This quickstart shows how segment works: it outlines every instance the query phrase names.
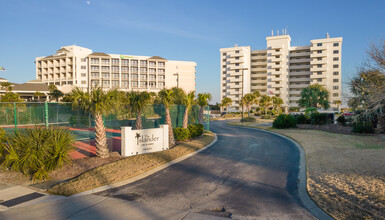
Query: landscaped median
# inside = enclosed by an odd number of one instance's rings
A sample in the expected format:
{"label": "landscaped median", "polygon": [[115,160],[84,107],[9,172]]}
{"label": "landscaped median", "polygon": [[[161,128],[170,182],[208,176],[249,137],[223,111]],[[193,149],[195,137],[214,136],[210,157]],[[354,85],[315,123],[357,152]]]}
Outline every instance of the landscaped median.
{"label": "landscaped median", "polygon": [[277,129],[260,126],[256,123],[246,123],[234,122],[228,124],[263,129],[290,137],[296,141],[303,147],[306,157],[307,179],[307,188],[310,196],[317,204],[320,207],[334,218],[339,219],[384,219],[385,213],[385,139],[383,135],[348,135],[316,130],[290,129]]}
{"label": "landscaped median", "polygon": [[144,173],[150,170],[198,150],[213,142],[215,138],[215,134],[210,132],[205,132],[202,136],[189,141],[181,142],[171,149],[164,151],[139,155],[129,157],[100,166],[86,172],[85,172],[74,178],[51,187],[47,192],[54,194],[66,195],[67,196],[82,192],[106,185],[112,184],[126,180]]}

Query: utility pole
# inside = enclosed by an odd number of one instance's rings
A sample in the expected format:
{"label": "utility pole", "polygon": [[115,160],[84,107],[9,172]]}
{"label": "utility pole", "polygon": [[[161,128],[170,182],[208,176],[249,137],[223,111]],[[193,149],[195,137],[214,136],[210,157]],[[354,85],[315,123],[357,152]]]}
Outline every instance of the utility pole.
{"label": "utility pole", "polygon": [[242,86],[241,90],[242,89],[241,101],[242,111],[241,118],[242,120],[240,121],[243,121],[244,115],[244,102],[243,97],[244,93],[243,89],[244,91],[243,87],[244,89],[244,70],[246,70],[249,68],[244,68],[240,69],[242,70]]}

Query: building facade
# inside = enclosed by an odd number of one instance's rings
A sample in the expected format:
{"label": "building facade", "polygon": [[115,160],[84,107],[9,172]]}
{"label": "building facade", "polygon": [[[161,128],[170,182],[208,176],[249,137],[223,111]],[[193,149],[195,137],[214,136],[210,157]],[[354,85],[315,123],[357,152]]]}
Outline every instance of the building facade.
{"label": "building facade", "polygon": [[66,92],[70,91],[74,85],[75,86],[88,90],[94,87],[101,87],[106,89],[115,88],[125,91],[129,91],[133,90],[140,91],[152,91],[156,92],[164,88],[178,87],[184,89],[186,92],[195,90],[195,72],[196,62],[166,60],[158,56],[144,56],[122,55],[93,52],[89,49],[77,46],[66,46],[57,51],[57,54],[45,57],[36,57],[36,78],[47,84],[54,84]]}
{"label": "building facade", "polygon": [[225,96],[230,98],[234,101],[227,111],[239,111],[240,102],[242,95],[258,91],[263,95],[276,96],[282,98],[286,109],[290,107],[298,107],[298,102],[300,98],[302,89],[312,84],[318,84],[325,87],[329,92],[329,99],[332,108],[337,108],[337,104],[341,99],[341,55],[342,37],[334,38],[330,38],[327,33],[327,38],[311,40],[310,45],[304,46],[290,46],[291,39],[289,35],[284,34],[282,35],[273,36],[266,37],[267,45],[267,49],[259,50],[251,50],[250,46],[236,46],[229,48],[220,48],[221,66],[221,101]]}

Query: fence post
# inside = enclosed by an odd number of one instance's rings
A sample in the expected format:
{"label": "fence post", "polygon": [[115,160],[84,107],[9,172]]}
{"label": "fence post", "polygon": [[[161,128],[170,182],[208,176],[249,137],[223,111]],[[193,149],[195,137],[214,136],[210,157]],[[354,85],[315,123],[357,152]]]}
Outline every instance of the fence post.
{"label": "fence post", "polygon": [[45,118],[45,125],[47,129],[48,127],[48,104],[46,100],[45,102],[44,110]]}
{"label": "fence post", "polygon": [[17,115],[16,104],[14,101],[13,105],[14,103],[14,118],[15,126],[15,130],[17,130]]}

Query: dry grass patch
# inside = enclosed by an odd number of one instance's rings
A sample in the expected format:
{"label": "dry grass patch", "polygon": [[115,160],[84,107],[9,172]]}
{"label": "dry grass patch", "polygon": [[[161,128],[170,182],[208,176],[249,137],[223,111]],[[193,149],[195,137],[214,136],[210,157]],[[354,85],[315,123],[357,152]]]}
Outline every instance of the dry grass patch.
{"label": "dry grass patch", "polygon": [[212,133],[204,133],[204,135],[194,140],[179,143],[175,147],[170,150],[147,154],[138,155],[125,158],[93,169],[78,176],[68,181],[59,184],[52,187],[52,188],[47,191],[54,194],[59,194],[68,196],[95,188],[129,179],[152,169],[180,157],[195,151],[204,147],[213,141],[216,136]]}

